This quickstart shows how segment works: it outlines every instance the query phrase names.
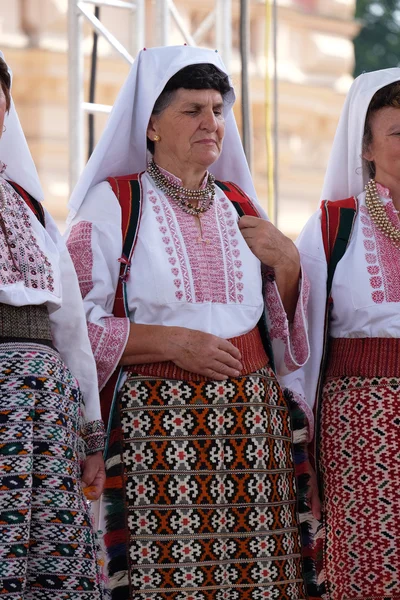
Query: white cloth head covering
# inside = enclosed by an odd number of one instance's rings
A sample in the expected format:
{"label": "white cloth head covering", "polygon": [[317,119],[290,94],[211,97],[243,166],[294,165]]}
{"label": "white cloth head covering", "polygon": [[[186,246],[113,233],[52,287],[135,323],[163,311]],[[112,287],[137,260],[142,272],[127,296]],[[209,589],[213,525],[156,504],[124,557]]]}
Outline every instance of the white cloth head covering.
{"label": "white cloth head covering", "polygon": [[[170,78],[181,69],[189,65],[201,63],[211,63],[226,74],[226,69],[217,51],[189,46],[172,46],[148,49],[140,51],[120,92],[109,117],[106,127],[73,192],[69,202],[70,213],[68,221],[75,216],[90,188],[110,176],[120,176],[144,171],[147,167],[146,132],[154,104]],[[232,180],[254,199],[256,194],[232,110],[235,97],[233,89],[225,100],[225,134],[222,152],[217,161],[211,166],[210,170],[219,180]]]}
{"label": "white cloth head covering", "polygon": [[[9,113],[5,115],[4,124],[7,130],[2,133],[0,140],[0,161],[6,164],[6,169],[2,175],[4,179],[11,180],[18,184],[38,201],[42,201],[44,196],[35,165],[19,120],[12,97],[11,101]],[[0,50],[0,57],[5,60],[3,53]],[[10,75],[12,76],[11,70],[9,69]]]}
{"label": "white cloth head covering", "polygon": [[372,98],[377,91],[389,84],[400,80],[400,68],[389,68],[359,75],[354,81],[347,95],[336,132],[325,177],[321,198],[323,200],[338,200],[353,196],[357,196],[362,193],[369,178],[368,172],[365,163],[362,158],[362,141],[367,110]]}

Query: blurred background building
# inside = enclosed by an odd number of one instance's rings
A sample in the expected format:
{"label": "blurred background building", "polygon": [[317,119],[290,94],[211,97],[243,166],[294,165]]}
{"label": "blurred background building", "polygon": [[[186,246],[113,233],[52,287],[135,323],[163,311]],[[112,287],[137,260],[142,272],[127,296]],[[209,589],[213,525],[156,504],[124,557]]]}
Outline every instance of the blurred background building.
{"label": "blurred background building", "polygon": [[[277,35],[276,39],[278,160],[276,164],[278,179],[278,225],[290,236],[295,237],[318,204],[323,177],[340,110],[352,79],[354,64],[353,39],[361,28],[354,19],[355,7],[354,0],[278,0],[276,8]],[[14,73],[13,95],[45,192],[47,206],[61,224],[66,215],[66,204],[69,193],[68,178],[68,0],[0,0],[0,47]],[[264,0],[249,0],[250,26],[250,95],[252,111],[252,169],[259,200],[267,207],[269,193],[267,140],[266,117],[272,114],[267,95],[266,74],[273,71],[271,43],[273,23]],[[99,37],[96,96],[96,103],[112,104],[129,70],[129,65],[120,58],[104,39]],[[200,23],[205,23],[201,45],[216,47],[214,25],[207,29],[207,18],[216,6],[215,0],[174,0],[181,20],[188,32],[195,32]],[[133,54],[136,47],[134,18],[127,14],[125,9],[102,6],[100,17],[102,22]],[[239,0],[231,0],[231,47],[227,61],[239,95],[235,110],[240,126],[240,105]],[[144,0],[146,22],[142,37],[147,48],[161,43],[156,11],[161,0]],[[85,73],[85,99],[87,99],[92,45],[92,29],[87,23],[84,27]],[[183,36],[175,21],[170,17],[168,24],[168,44],[183,43]],[[95,117],[95,138],[99,137],[108,115],[100,114]],[[94,11],[93,3],[88,10]]]}

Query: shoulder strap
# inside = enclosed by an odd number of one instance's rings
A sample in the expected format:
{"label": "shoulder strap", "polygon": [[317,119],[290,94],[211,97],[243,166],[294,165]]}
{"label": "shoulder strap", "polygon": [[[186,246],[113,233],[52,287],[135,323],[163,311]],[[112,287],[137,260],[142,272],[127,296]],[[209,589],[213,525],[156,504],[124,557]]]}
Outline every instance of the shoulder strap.
{"label": "shoulder strap", "polygon": [[[107,178],[120,205],[121,209],[122,244],[122,253],[119,259],[120,269],[113,309],[113,315],[124,318],[128,316],[128,310],[126,288],[126,283],[129,277],[132,256],[137,239],[137,235],[142,211],[142,197],[141,174],[133,174],[125,176]],[[107,435],[105,453],[107,453],[111,433],[113,409],[118,395],[119,383],[123,374],[123,367],[116,369],[100,393],[100,397],[102,417],[107,429]]]}
{"label": "shoulder strap", "polygon": [[233,182],[219,181],[215,180],[215,185],[221,189],[232,203],[240,216],[246,215],[251,216],[260,217],[260,215],[249,196],[235,184]]}
{"label": "shoulder strap", "polygon": [[126,317],[128,313],[125,296],[125,284],[129,276],[131,259],[137,239],[137,234],[141,216],[142,202],[142,197],[141,178],[139,173],[120,177],[111,177],[107,178],[119,202],[121,209],[122,243],[123,241],[122,253],[119,260],[120,264],[120,273],[114,303],[113,314],[118,317]]}
{"label": "shoulder strap", "polygon": [[35,199],[20,186],[12,181],[8,180],[8,182],[13,188],[22,198],[35,215],[43,227],[45,227],[45,215],[44,210],[40,202]]}
{"label": "shoulder strap", "polygon": [[351,236],[358,207],[357,199],[353,197],[338,201],[321,201],[321,223],[322,235],[327,264],[327,298],[325,310],[324,325],[323,350],[321,360],[314,408],[315,426],[314,442],[312,448],[321,496],[324,496],[319,471],[319,447],[318,443],[320,427],[322,389],[328,352],[330,311],[332,304],[331,291],[333,278],[337,265],[346,252]]}
{"label": "shoulder strap", "polygon": [[337,265],[345,253],[350,239],[357,210],[357,201],[355,197],[351,197],[346,199],[338,201],[321,201],[321,221],[322,235],[327,263],[328,274],[327,283],[327,296],[330,296],[333,278]]}

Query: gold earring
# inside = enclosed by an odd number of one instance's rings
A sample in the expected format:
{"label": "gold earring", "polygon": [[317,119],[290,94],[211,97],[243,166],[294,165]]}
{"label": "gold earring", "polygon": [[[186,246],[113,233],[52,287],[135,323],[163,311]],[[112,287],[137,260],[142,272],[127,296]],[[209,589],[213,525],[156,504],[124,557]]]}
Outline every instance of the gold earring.
{"label": "gold earring", "polygon": [[161,139],[161,137],[157,134],[155,135],[154,136],[154,142],[159,142]]}

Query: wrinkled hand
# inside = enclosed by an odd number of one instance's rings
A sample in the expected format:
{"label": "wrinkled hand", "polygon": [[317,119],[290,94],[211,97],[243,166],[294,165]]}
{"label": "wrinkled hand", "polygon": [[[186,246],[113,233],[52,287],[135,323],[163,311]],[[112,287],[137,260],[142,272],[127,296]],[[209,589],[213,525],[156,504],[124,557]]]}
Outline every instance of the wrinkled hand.
{"label": "wrinkled hand", "polygon": [[93,501],[98,499],[102,493],[106,479],[104,463],[102,452],[100,451],[87,456],[84,465],[82,476],[82,483],[85,495],[87,499]]}
{"label": "wrinkled hand", "polygon": [[309,487],[307,495],[309,502],[312,514],[317,520],[321,520],[321,502],[319,496],[317,480],[315,471],[308,461],[308,472],[310,476],[309,483]]}
{"label": "wrinkled hand", "polygon": [[299,264],[299,258],[298,251],[293,242],[275,227],[271,222],[257,217],[247,216],[242,216],[239,221],[239,228],[246,242],[251,250],[262,263],[276,270],[282,267],[286,268],[294,263],[295,265]]}
{"label": "wrinkled hand", "polygon": [[239,350],[232,344],[228,341],[222,338],[195,330],[177,327],[169,334],[170,357],[172,361],[181,368],[216,380],[224,380],[230,377],[238,377],[243,367],[240,361],[241,357]]}

